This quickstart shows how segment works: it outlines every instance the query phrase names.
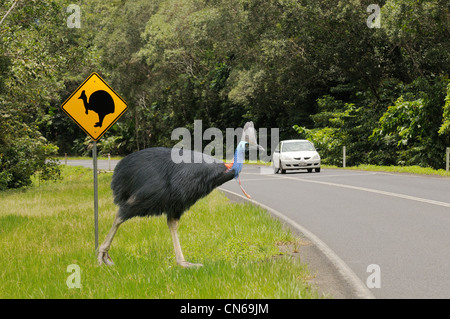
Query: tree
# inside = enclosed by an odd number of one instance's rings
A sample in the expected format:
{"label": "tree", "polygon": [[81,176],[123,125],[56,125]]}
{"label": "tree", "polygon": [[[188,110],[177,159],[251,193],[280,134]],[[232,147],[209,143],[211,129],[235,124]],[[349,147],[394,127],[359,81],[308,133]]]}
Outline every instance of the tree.
{"label": "tree", "polygon": [[447,135],[447,143],[450,143],[450,82],[449,80],[447,87],[447,93],[445,99],[445,104],[443,107],[443,122],[439,130],[439,134],[442,135]]}
{"label": "tree", "polygon": [[53,161],[47,161],[48,157],[56,153],[57,148],[46,140],[39,131],[39,124],[45,112],[51,101],[58,98],[57,92],[62,88],[63,82],[57,78],[58,69],[62,64],[63,60],[58,54],[58,40],[56,24],[57,17],[61,17],[61,10],[56,1],[19,1],[0,27],[2,34],[2,41],[0,45],[0,67],[2,75],[0,98],[1,109],[0,114],[0,189],[21,187],[31,184],[31,174],[40,172],[43,178],[58,178],[59,170]]}
{"label": "tree", "polygon": [[386,144],[391,145],[397,154],[396,164],[403,165],[418,165],[437,169],[443,167],[444,163],[445,145],[445,141],[444,137],[439,135],[439,126],[442,120],[442,115],[443,103],[446,91],[446,84],[448,80],[444,78],[439,78],[432,82],[418,77],[412,84],[403,86],[403,94],[387,110],[379,120],[379,127],[375,128],[371,137],[374,141],[382,139]]}
{"label": "tree", "polygon": [[403,75],[401,79],[407,82],[411,82],[418,77],[430,77],[442,75],[448,75],[450,62],[450,43],[448,39],[450,35],[449,19],[448,16],[449,12],[448,1],[442,0],[433,0],[429,1],[417,0],[388,0],[382,8],[383,27],[380,32],[384,34],[391,44],[392,48],[398,50],[398,63]]}

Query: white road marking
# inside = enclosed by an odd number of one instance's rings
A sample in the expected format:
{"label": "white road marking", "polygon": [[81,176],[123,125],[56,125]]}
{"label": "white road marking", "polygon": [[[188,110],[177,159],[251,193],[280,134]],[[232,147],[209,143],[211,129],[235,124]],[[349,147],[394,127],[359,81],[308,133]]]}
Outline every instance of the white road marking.
{"label": "white road marking", "polygon": [[[312,183],[325,185],[330,186],[350,189],[355,190],[368,192],[382,195],[410,200],[450,208],[450,203],[432,200],[413,196],[402,194],[385,191],[363,187],[355,186],[315,180],[310,179],[306,178],[294,178],[294,177],[275,175],[270,175],[270,177],[281,179],[287,179],[302,182]],[[245,173],[251,175],[259,175],[256,173]],[[369,175],[367,174],[359,174],[362,175]],[[343,176],[348,176],[346,175],[340,175]],[[355,173],[351,175],[356,175]],[[264,176],[269,176],[268,174]]]}
{"label": "white road marking", "polygon": [[241,182],[257,181],[264,181],[273,180],[273,178],[262,178],[258,179],[256,178],[252,178],[246,179],[248,178],[242,179],[241,177]]}
{"label": "white road marking", "polygon": [[[301,174],[302,177],[303,176],[306,178],[321,178],[334,177],[361,176],[370,176],[380,174],[377,172],[372,172],[370,173],[355,173],[343,175],[341,174],[329,175],[323,174],[307,173]],[[272,169],[270,174],[260,173],[249,173],[241,172],[240,174],[241,176],[246,174],[253,175],[264,175],[262,176],[269,175],[274,175]],[[279,177],[283,177],[281,176],[276,176]],[[299,176],[300,176],[300,175],[296,175]]]}
{"label": "white road marking", "polygon": [[350,176],[348,177],[361,176],[370,176],[378,174],[374,172],[371,173],[365,173],[357,174],[339,175],[327,175],[323,174],[310,176],[307,177],[314,178],[319,178],[336,177],[345,177]]}

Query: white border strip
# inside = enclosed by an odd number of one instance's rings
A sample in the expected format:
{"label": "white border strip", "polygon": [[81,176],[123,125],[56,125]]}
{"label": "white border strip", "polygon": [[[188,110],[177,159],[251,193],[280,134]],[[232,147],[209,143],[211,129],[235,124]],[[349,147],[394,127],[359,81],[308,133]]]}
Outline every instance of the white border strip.
{"label": "white border strip", "polygon": [[245,197],[232,191],[227,190],[219,187],[219,190],[233,195],[243,199],[252,203],[270,212],[271,214],[284,221],[301,233],[313,243],[328,259],[338,271],[344,279],[351,287],[357,299],[376,299],[372,293],[342,259],[335,254],[328,246],[315,235],[302,226],[297,223],[280,212],[256,201]]}

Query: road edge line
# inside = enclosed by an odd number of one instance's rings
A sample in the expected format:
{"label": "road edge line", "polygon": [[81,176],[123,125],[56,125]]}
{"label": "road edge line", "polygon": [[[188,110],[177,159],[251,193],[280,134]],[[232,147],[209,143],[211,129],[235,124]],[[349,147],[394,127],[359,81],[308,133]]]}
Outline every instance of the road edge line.
{"label": "road edge line", "polygon": [[240,194],[219,187],[218,189],[223,192],[236,196],[249,202],[266,210],[276,217],[282,220],[301,233],[315,245],[320,251],[331,263],[352,289],[355,296],[359,299],[375,299],[375,297],[348,265],[330,248],[321,240],[318,237],[308,230],[280,212],[255,200],[246,198]]}

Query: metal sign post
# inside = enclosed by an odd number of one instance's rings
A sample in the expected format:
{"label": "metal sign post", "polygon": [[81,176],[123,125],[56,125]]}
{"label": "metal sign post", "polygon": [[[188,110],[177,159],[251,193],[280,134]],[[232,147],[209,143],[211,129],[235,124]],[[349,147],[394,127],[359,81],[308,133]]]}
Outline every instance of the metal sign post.
{"label": "metal sign post", "polygon": [[93,168],[94,190],[94,213],[95,235],[95,253],[97,256],[98,250],[98,180],[97,159],[97,143],[95,140],[93,143]]}
{"label": "metal sign post", "polygon": [[346,168],[346,146],[343,146],[343,168]]}

